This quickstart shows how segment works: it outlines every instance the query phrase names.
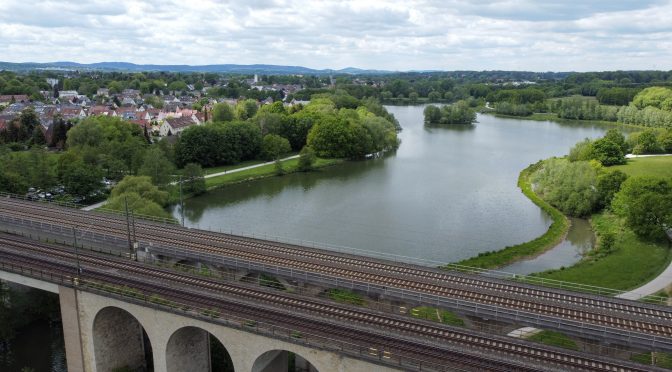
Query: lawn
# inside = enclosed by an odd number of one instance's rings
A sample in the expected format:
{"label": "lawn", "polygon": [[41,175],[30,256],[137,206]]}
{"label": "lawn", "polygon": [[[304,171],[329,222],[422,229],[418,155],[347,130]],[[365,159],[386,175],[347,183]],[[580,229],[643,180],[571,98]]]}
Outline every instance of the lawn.
{"label": "lawn", "polygon": [[594,229],[600,235],[611,232],[616,236],[613,252],[600,258],[590,256],[569,268],[553,270],[536,274],[534,276],[620,290],[626,290],[635,288],[647,282],[657,276],[667,265],[672,257],[665,243],[644,241],[636,236],[630,229],[626,227],[621,219],[609,212],[592,215],[591,220]]}
{"label": "lawn", "polygon": [[540,332],[531,336],[527,340],[541,343],[547,345],[559,347],[572,350],[580,350],[576,342],[567,336],[562,333],[551,331],[544,330]]}
{"label": "lawn", "polygon": [[432,307],[422,306],[411,309],[410,314],[413,317],[421,319],[429,320],[455,326],[464,326],[465,324],[463,320],[455,314],[451,312],[434,308]]}
{"label": "lawn", "polygon": [[221,172],[228,171],[249,166],[259,164],[267,162],[263,160],[249,160],[234,165],[218,166],[216,167],[204,168],[205,175],[208,175]]}
{"label": "lawn", "polygon": [[[206,179],[206,187],[210,189],[236,183],[257,179],[274,176],[276,175],[276,171],[275,164],[269,164],[263,166]],[[285,173],[292,173],[297,171],[299,158],[295,158],[281,162]],[[313,167],[320,168],[344,162],[342,159],[327,159],[317,158]]]}
{"label": "lawn", "polygon": [[656,176],[668,178],[672,178],[672,156],[661,156],[657,157],[647,157],[628,159],[628,164],[610,167],[610,169],[619,170],[631,176]]}

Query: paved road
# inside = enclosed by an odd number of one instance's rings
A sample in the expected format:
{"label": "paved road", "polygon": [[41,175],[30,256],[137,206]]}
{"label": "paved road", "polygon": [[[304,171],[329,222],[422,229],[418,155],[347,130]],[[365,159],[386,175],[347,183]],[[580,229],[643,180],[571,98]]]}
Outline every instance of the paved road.
{"label": "paved road", "polygon": [[[267,165],[273,164],[276,162],[274,161],[269,161],[271,162],[267,162],[249,166],[234,169],[207,175],[203,178],[211,178],[228,174],[242,171],[259,167]],[[295,156],[285,157],[287,158],[280,159],[280,161],[284,161],[294,159],[299,157],[299,155],[293,155]]]}
{"label": "paved road", "polygon": [[632,300],[637,300],[648,295],[656,293],[663,289],[672,284],[672,262],[659,276],[655,278],[651,281],[644,285],[631,291],[623,293],[616,297]]}
{"label": "paved road", "polygon": [[101,207],[107,203],[107,200],[105,200],[98,203],[81,208],[82,210],[86,211],[90,211],[98,208]]}
{"label": "paved road", "polygon": [[[221,172],[205,175],[204,178],[211,178],[228,174],[238,172],[255,168],[275,163],[275,161],[272,161],[253,165],[229,170]],[[101,202],[81,208],[82,210],[89,211],[99,208],[106,204],[107,200]],[[295,155],[281,159],[279,161],[284,161],[294,159],[299,157],[301,155]],[[177,184],[177,182],[173,182],[172,184]]]}

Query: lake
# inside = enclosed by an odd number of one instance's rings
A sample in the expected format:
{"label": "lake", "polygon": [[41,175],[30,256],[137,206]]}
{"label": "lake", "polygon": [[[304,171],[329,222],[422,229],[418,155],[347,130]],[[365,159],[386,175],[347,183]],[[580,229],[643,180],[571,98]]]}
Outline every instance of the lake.
{"label": "lake", "polygon": [[[585,138],[595,138],[604,134],[608,127],[591,123],[565,123],[511,119],[479,114],[476,125],[427,128],[423,123],[423,106],[387,106],[404,128],[399,136],[402,142],[398,150],[378,159],[351,162],[309,173],[297,173],[229,186],[185,201],[185,225],[200,228],[283,240],[344,250],[353,248],[367,251],[370,255],[382,257],[396,256],[422,260],[427,264],[454,262],[488,251],[531,240],[544,233],[551,220],[516,188],[519,172],[530,164],[549,157],[566,155],[572,145]],[[570,252],[585,249],[585,241],[566,241],[570,253],[552,255],[544,259],[543,269],[571,264],[581,257]],[[172,212],[179,220],[179,209],[173,206]]]}

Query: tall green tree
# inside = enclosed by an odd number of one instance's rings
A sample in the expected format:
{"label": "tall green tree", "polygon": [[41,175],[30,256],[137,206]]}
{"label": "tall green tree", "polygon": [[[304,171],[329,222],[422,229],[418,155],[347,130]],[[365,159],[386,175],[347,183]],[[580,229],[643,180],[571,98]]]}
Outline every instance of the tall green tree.
{"label": "tall green tree", "polygon": [[163,151],[158,147],[153,147],[146,151],[144,155],[143,161],[138,173],[140,175],[149,176],[155,185],[168,185],[172,179],[172,175],[175,170],[174,164],[170,162]]}
{"label": "tall green tree", "polygon": [[223,122],[232,121],[235,116],[233,108],[227,103],[222,102],[214,105],[212,113],[212,120],[216,122]]}
{"label": "tall green tree", "polygon": [[184,191],[190,193],[196,194],[200,194],[206,191],[206,185],[204,176],[204,172],[202,168],[199,164],[193,163],[189,163],[184,167],[183,174],[183,183]]}
{"label": "tall green tree", "polygon": [[269,134],[263,137],[261,156],[266,160],[275,160],[279,159],[281,155],[285,154],[291,151],[291,147],[287,139],[273,134]]}
{"label": "tall green tree", "polygon": [[614,211],[625,218],[627,224],[637,234],[643,237],[654,239],[662,239],[665,235],[665,230],[672,226],[672,184],[671,180],[655,177],[631,177],[621,184],[621,189],[614,197],[612,204]]}

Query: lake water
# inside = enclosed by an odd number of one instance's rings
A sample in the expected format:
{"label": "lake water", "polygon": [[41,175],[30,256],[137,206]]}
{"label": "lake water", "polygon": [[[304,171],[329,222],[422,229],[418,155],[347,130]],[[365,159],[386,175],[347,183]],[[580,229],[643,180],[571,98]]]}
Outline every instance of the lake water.
{"label": "lake water", "polygon": [[[428,128],[423,125],[423,106],[392,106],[387,109],[396,116],[403,128],[400,148],[394,153],[378,159],[352,162],[305,174],[294,174],[230,186],[185,201],[185,225],[193,227],[252,235],[264,238],[279,237],[309,245],[349,247],[370,251],[373,256],[395,255],[434,262],[454,262],[477,254],[530,240],[544,233],[550,224],[550,219],[520,192],[516,185],[519,172],[530,164],[542,159],[566,154],[572,145],[585,138],[595,138],[603,135],[607,127],[589,123],[557,123],[499,118],[480,114],[476,125]],[[539,267],[544,269],[571,264],[577,260],[576,254],[548,256]],[[576,252],[586,241],[574,243],[569,239],[567,252]],[[173,214],[179,218],[179,209],[173,208]],[[534,270],[527,266],[522,271]]]}

